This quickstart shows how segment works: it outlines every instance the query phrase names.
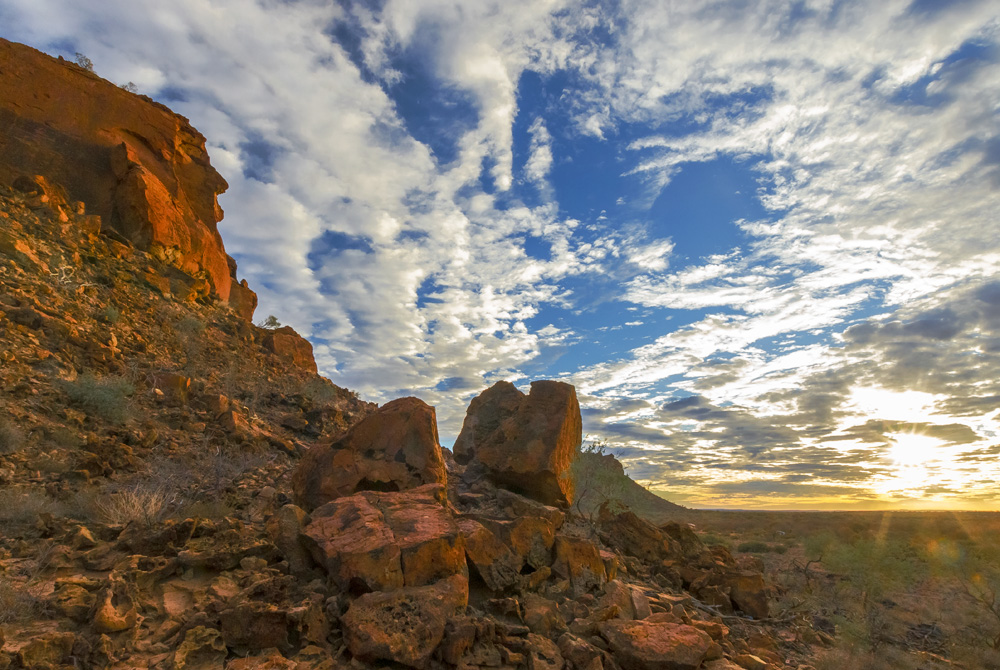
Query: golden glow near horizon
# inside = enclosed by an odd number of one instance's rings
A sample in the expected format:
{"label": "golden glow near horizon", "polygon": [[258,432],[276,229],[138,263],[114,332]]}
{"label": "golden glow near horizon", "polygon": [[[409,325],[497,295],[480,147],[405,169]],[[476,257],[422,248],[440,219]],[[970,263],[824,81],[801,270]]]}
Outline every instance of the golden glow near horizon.
{"label": "golden glow near horizon", "polygon": [[[830,462],[858,468],[856,480],[818,477],[810,479],[809,495],[782,486],[783,466],[795,466],[796,448],[774,451],[787,454],[788,462],[774,462],[756,470],[732,471],[710,463],[692,468],[688,484],[659,487],[655,480],[639,480],[654,492],[674,502],[697,508],[857,510],[902,509],[942,509],[999,510],[997,483],[1000,479],[1000,459],[989,454],[998,450],[1000,409],[972,423],[967,417],[952,417],[936,409],[946,396],[917,391],[895,391],[873,386],[858,386],[851,390],[834,434],[803,443],[803,448],[830,450]],[[967,437],[953,436],[939,431],[952,426],[971,426]],[[723,455],[710,441],[698,447],[706,455]],[[737,486],[751,480],[761,483],[759,492]]]}

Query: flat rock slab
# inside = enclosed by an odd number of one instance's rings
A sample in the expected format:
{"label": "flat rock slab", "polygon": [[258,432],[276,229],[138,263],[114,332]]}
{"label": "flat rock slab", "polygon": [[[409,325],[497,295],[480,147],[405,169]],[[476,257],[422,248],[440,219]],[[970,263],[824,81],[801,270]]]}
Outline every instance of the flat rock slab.
{"label": "flat rock slab", "polygon": [[325,568],[341,589],[352,592],[383,591],[409,586],[423,586],[454,575],[467,576],[464,539],[450,511],[443,505],[444,491],[442,486],[431,484],[408,491],[395,493],[366,492],[331,502],[316,509],[304,531],[303,538],[317,562]]}
{"label": "flat rock slab", "polygon": [[698,670],[713,643],[711,636],[689,625],[660,622],[617,620],[600,624],[599,633],[608,642],[615,660],[623,670]]}

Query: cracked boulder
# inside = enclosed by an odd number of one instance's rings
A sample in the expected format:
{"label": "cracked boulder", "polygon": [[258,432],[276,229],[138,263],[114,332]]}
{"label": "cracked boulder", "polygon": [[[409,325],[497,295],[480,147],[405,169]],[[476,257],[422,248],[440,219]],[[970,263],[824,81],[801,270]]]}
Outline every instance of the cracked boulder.
{"label": "cracked boulder", "polygon": [[529,395],[525,395],[509,382],[501,381],[474,398],[469,407],[463,427],[454,447],[456,461],[462,465],[477,462],[485,466],[490,478],[499,485],[550,505],[565,507],[573,501],[573,486],[569,469],[582,438],[581,414],[574,387],[566,383],[549,380],[532,382]]}
{"label": "cracked boulder", "polygon": [[395,493],[366,492],[333,501],[315,510],[302,537],[318,563],[324,567],[341,589],[355,593],[392,590],[407,586],[424,586],[440,579],[458,575],[467,580],[464,539],[451,513],[444,505],[444,491],[442,486],[431,484],[413,490]]}
{"label": "cracked boulder", "polygon": [[331,501],[363,491],[403,491],[427,484],[447,485],[447,476],[437,431],[435,409],[417,398],[408,397],[391,401],[358,423],[333,444],[316,446],[309,450],[294,473],[293,486],[296,497],[304,509],[311,510]]}

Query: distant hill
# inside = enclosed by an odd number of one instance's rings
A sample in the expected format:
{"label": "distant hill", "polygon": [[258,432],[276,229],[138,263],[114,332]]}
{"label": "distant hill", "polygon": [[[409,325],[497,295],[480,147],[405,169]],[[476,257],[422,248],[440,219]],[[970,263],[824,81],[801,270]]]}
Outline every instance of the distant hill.
{"label": "distant hill", "polygon": [[577,480],[577,501],[574,507],[583,514],[589,515],[594,513],[606,499],[616,500],[627,506],[640,516],[656,524],[660,524],[691,510],[671,502],[649,491],[633,480],[625,473],[623,465],[611,454],[596,452],[590,452],[585,449],[578,455],[574,470]]}

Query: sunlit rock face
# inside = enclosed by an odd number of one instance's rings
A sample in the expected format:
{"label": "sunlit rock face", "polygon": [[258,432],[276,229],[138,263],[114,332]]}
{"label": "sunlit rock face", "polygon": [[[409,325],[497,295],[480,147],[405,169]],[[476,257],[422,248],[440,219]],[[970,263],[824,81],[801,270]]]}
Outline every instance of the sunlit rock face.
{"label": "sunlit rock face", "polygon": [[447,485],[447,474],[438,438],[435,409],[417,398],[409,397],[392,401],[354,426],[347,434],[332,444],[314,446],[306,455],[293,475],[293,485],[298,502],[310,510],[341,497],[365,490],[401,491],[426,484]]}
{"label": "sunlit rock face", "polygon": [[582,426],[580,410],[574,387],[566,383],[546,380],[533,382],[529,394],[525,395],[507,381],[499,382],[473,399],[454,449],[456,459],[461,465],[477,461],[487,468],[492,479],[502,486],[551,505],[566,506],[573,500],[573,484],[569,475],[569,468],[582,438]]}
{"label": "sunlit rock face", "polygon": [[[87,212],[101,216],[103,225],[204,283],[203,292],[228,301],[233,280],[217,225],[223,214],[216,197],[227,189],[227,183],[210,164],[203,136],[183,117],[144,96],[135,95],[71,63],[48,56],[29,47],[0,39],[0,166],[0,183],[11,183],[25,175],[42,175],[66,188],[70,200],[84,202]],[[241,292],[241,306],[252,301],[245,290]]]}

